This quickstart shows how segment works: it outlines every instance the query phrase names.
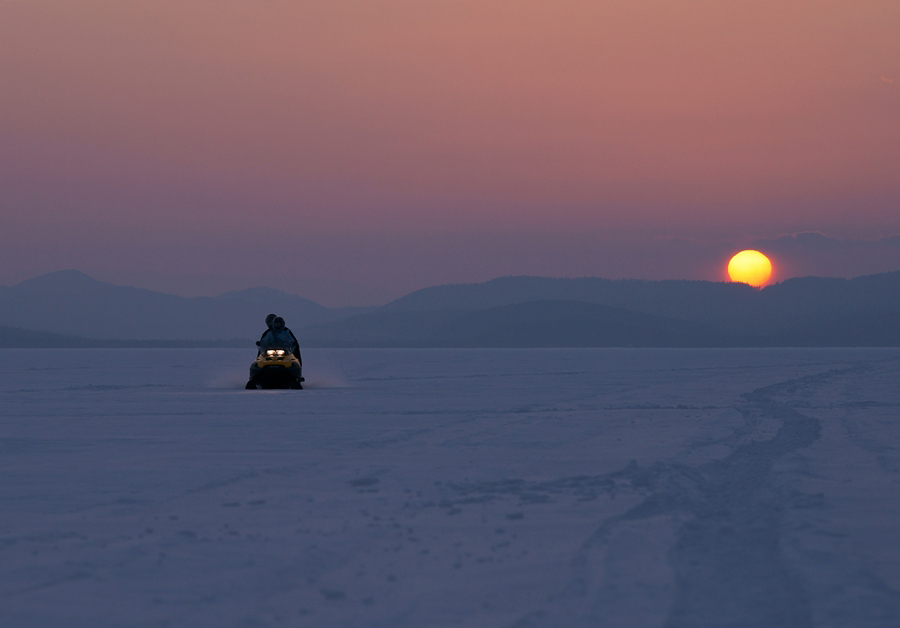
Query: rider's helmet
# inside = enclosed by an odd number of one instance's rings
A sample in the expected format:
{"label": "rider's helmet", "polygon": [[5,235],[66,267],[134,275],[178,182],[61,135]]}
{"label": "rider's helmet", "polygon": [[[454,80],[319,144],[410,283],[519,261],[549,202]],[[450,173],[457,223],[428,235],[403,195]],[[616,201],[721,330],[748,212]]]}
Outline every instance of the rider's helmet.
{"label": "rider's helmet", "polygon": [[278,317],[274,314],[270,314],[266,317],[265,321],[268,328],[272,328],[274,320]]}
{"label": "rider's helmet", "polygon": [[285,322],[283,318],[281,317],[277,317],[273,319],[272,327],[276,330],[280,330],[284,328],[285,326]]}

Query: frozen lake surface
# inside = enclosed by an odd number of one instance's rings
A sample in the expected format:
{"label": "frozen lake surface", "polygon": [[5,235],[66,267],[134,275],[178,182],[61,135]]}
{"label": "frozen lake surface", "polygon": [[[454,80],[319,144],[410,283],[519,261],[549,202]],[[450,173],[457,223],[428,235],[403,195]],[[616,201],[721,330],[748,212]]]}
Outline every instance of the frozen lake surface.
{"label": "frozen lake surface", "polygon": [[0,626],[30,627],[233,626],[412,627],[897,627],[900,621],[900,357],[898,350],[315,350],[304,351],[305,391],[243,391],[251,350],[0,350]]}

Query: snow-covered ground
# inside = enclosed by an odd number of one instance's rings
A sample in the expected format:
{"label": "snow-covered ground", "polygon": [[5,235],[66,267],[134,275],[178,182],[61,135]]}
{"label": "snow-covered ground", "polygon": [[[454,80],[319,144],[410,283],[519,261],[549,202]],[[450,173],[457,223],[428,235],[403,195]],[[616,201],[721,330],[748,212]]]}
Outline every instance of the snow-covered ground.
{"label": "snow-covered ground", "polygon": [[0,359],[0,627],[105,627],[117,626],[576,627],[899,626],[900,617],[900,350],[306,350],[306,391],[243,391],[252,351],[221,350],[2,350]]}

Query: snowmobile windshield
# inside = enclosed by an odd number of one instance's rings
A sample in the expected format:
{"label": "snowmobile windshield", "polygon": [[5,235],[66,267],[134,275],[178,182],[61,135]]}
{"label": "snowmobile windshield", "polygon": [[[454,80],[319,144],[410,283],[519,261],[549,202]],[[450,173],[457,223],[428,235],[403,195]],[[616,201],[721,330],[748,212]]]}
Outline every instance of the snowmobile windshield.
{"label": "snowmobile windshield", "polygon": [[271,330],[265,334],[260,343],[260,350],[264,353],[269,350],[283,350],[289,353],[293,347],[293,339],[287,334]]}

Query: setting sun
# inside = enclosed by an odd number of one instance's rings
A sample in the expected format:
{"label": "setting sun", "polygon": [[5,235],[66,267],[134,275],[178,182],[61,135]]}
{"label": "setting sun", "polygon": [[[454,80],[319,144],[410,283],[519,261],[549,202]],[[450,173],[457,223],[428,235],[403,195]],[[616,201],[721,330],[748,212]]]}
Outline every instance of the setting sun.
{"label": "setting sun", "polygon": [[760,287],[766,284],[772,273],[772,265],[769,259],[759,251],[753,250],[744,250],[733,256],[728,265],[727,271],[731,280],[735,282],[743,282],[755,287]]}

